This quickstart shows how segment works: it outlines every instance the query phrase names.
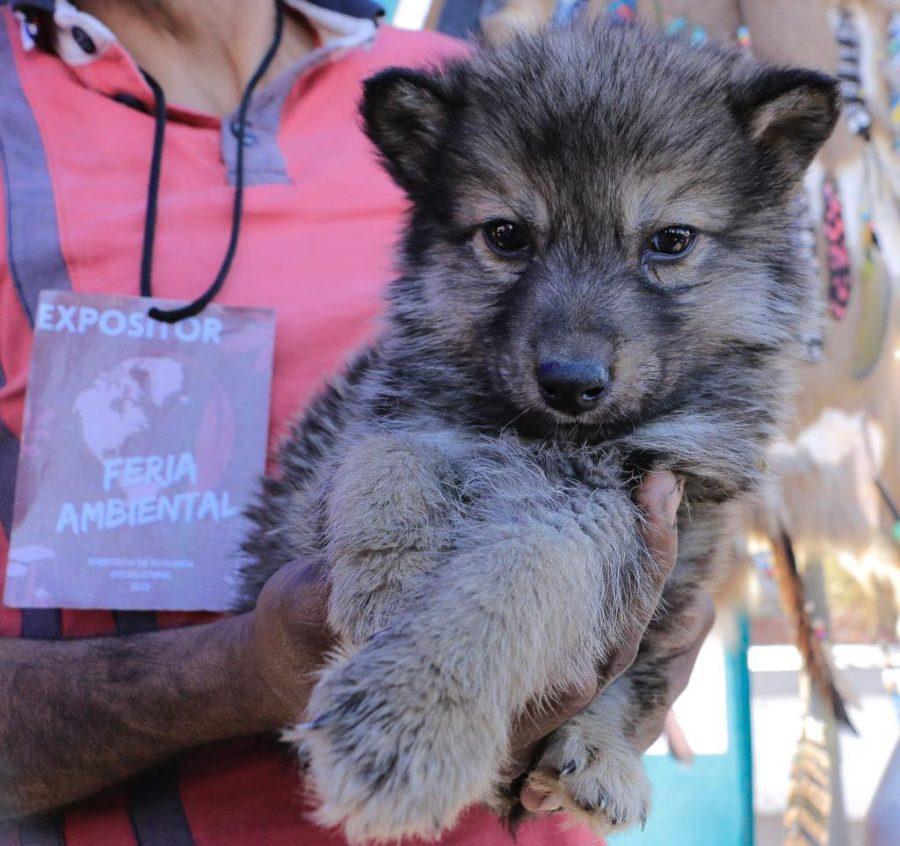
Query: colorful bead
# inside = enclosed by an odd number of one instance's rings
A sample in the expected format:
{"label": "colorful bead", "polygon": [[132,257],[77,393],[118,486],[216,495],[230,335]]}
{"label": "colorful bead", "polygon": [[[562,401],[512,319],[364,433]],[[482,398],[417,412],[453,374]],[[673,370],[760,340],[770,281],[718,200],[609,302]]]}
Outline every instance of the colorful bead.
{"label": "colorful bead", "polygon": [[687,25],[687,20],[683,17],[677,17],[670,22],[666,29],[667,34],[672,35],[678,35],[684,30]]}
{"label": "colorful bead", "polygon": [[636,21],[637,15],[637,0],[613,0],[608,7],[608,13],[617,20],[624,23],[631,23]]}

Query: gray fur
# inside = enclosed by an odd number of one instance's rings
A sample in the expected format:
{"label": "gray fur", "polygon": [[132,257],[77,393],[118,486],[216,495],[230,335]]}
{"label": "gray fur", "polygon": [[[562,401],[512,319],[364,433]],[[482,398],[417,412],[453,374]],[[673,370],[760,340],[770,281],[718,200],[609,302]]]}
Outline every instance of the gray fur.
{"label": "gray fur", "polygon": [[[804,325],[816,312],[791,209],[803,171],[836,122],[834,81],[813,72],[767,68],[740,53],[713,46],[697,48],[633,27],[598,25],[545,31],[431,71],[387,71],[368,81],[362,109],[367,132],[412,203],[386,323],[377,341],[313,405],[283,445],[280,479],[267,481],[246,546],[245,605],[251,605],[270,573],[299,555],[323,556],[331,586],[329,618],[345,646],[320,675],[304,724],[291,733],[307,750],[321,823],[342,825],[351,839],[438,835],[476,800],[507,811],[500,780],[511,722],[529,700],[588,679],[653,607],[653,562],[640,541],[640,516],[629,495],[636,478],[651,467],[669,467],[686,477],[678,563],[634,666],[587,709],[556,732],[531,779],[602,833],[628,827],[647,816],[650,792],[632,739],[636,726],[664,700],[667,643],[698,623],[697,588],[713,583],[728,510],[760,485],[768,443],[787,408],[789,377]],[[542,399],[534,380],[537,357],[600,355],[610,358],[613,380],[595,409],[575,418],[553,410]],[[533,253],[519,260],[500,259],[487,247],[479,227],[497,217],[521,221],[536,239]],[[692,253],[676,261],[646,261],[641,248],[653,231],[685,223],[701,232]]]}

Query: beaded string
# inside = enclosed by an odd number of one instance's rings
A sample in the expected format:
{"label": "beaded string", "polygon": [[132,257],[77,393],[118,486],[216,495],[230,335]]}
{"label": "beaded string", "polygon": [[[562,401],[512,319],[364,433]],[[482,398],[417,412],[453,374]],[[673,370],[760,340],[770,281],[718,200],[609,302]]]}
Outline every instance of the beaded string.
{"label": "beaded string", "polygon": [[852,12],[844,7],[837,10],[837,22],[835,28],[835,36],[838,47],[839,62],[837,74],[844,105],[843,113],[848,123],[852,133],[869,141],[872,118],[864,97],[860,65],[860,41],[859,32]]}
{"label": "beaded string", "polygon": [[614,0],[607,6],[607,13],[615,20],[621,23],[634,23],[637,19],[637,0]]}
{"label": "beaded string", "polygon": [[672,36],[683,37],[687,39],[691,45],[698,46],[704,43],[708,40],[708,33],[704,27],[697,25],[693,25],[684,17],[675,17],[666,28],[666,33]]}
{"label": "beaded string", "polygon": [[888,35],[886,76],[888,87],[890,106],[890,116],[893,138],[893,148],[895,152],[900,152],[900,12],[893,12],[888,28]]}
{"label": "beaded string", "polygon": [[557,24],[565,24],[573,20],[582,14],[587,3],[587,0],[560,0],[556,3],[552,21]]}
{"label": "beaded string", "polygon": [[[797,247],[802,263],[815,279],[819,279],[820,270],[817,247],[818,243],[818,231],[811,212],[809,197],[805,188],[801,188],[797,195],[794,212],[796,219],[800,224],[797,230]],[[799,337],[803,350],[803,359],[809,363],[819,363],[824,357],[824,338],[822,321],[819,317],[823,314],[817,309],[815,322]]]}
{"label": "beaded string", "polygon": [[823,199],[824,205],[823,228],[827,244],[828,302],[830,314],[836,320],[841,320],[845,316],[851,293],[851,272],[842,207],[837,185],[832,177],[826,177],[823,182]]}

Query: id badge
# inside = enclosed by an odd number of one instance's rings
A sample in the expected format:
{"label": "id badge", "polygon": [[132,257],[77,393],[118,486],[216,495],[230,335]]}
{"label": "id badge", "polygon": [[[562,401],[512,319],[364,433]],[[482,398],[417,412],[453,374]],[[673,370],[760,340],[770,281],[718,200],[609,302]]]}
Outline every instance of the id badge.
{"label": "id badge", "polygon": [[268,310],[210,305],[200,315],[169,325],[148,317],[149,307],[172,308],[174,302],[154,299],[80,294],[48,290],[40,293],[18,471],[4,602],[11,607],[58,607],[133,610],[227,610],[232,603],[240,542],[248,527],[242,513],[255,492],[265,462],[274,339],[274,313]]}

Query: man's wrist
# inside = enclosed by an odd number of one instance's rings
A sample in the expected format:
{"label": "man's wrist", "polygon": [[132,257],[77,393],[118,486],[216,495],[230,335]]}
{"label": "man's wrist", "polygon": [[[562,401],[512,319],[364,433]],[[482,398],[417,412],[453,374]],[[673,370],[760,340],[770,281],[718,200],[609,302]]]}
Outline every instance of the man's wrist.
{"label": "man's wrist", "polygon": [[[0,640],[0,692],[8,703],[0,719],[0,814],[16,816],[38,813],[80,799],[188,749],[211,742],[272,731],[290,722],[306,703],[302,692],[276,690],[263,668],[290,662],[290,651],[276,650],[261,654],[255,634],[253,613],[201,625],[118,638],[101,638],[64,642]],[[300,699],[294,709],[291,695]]]}

